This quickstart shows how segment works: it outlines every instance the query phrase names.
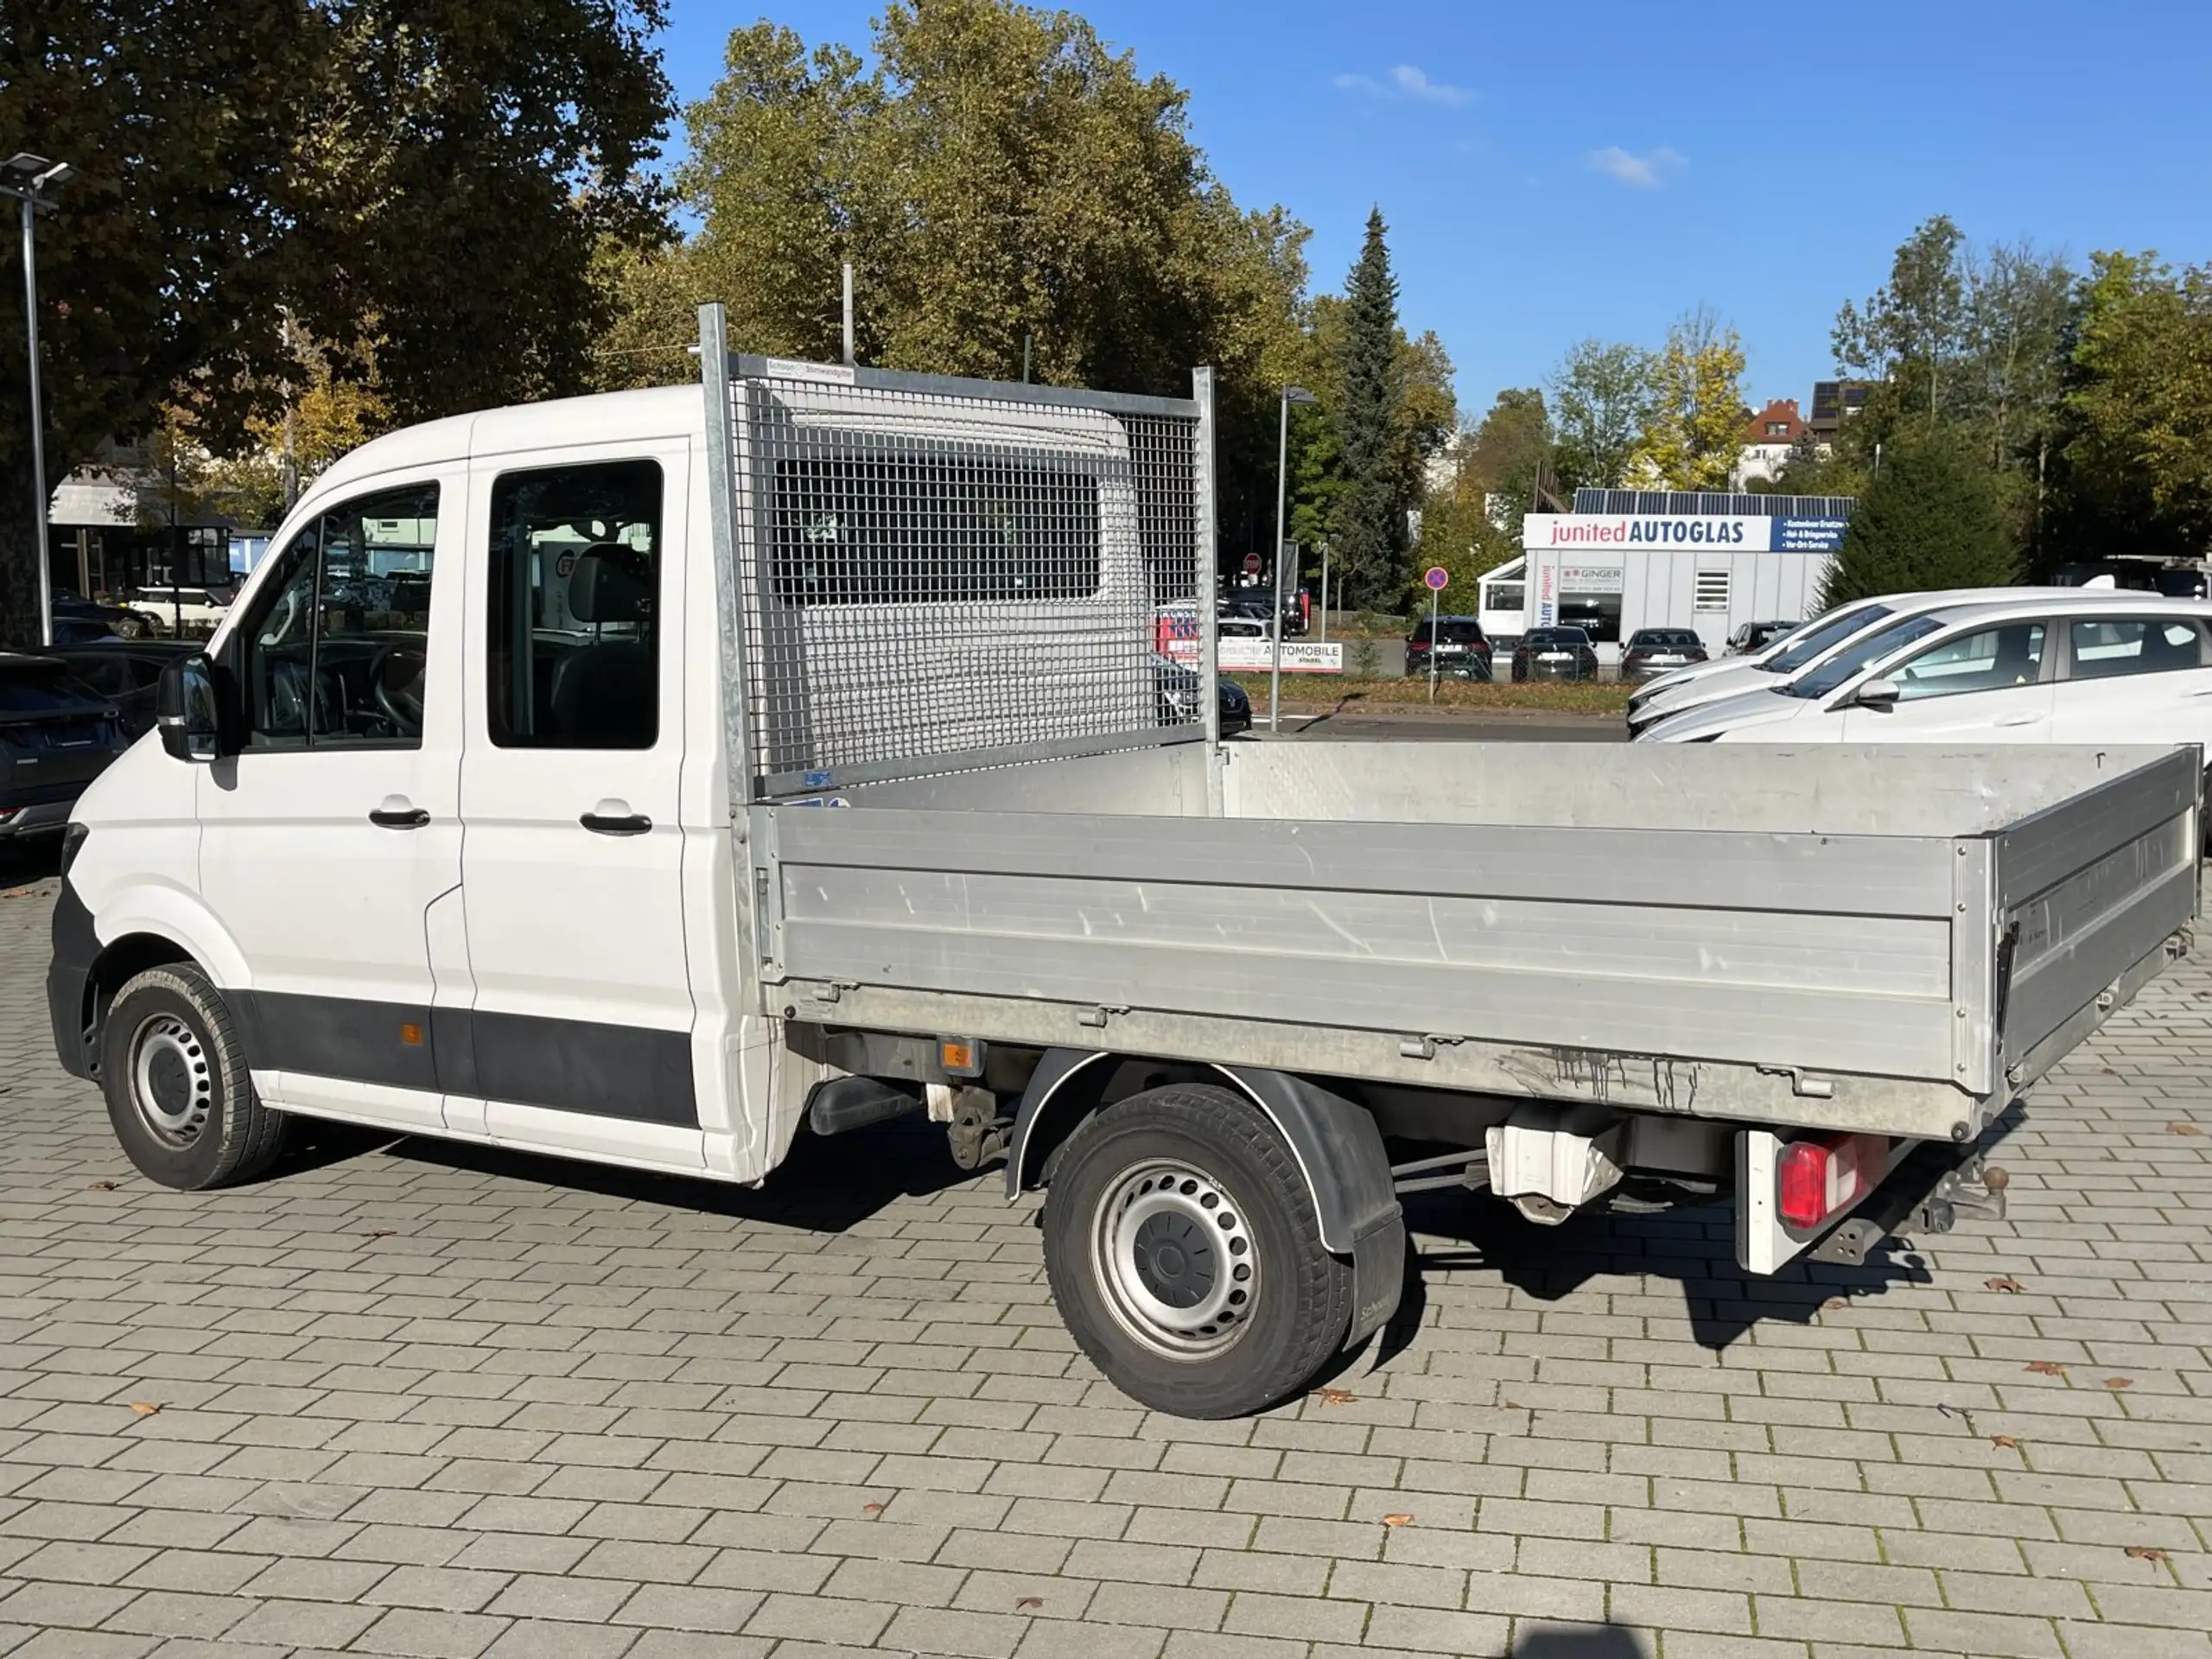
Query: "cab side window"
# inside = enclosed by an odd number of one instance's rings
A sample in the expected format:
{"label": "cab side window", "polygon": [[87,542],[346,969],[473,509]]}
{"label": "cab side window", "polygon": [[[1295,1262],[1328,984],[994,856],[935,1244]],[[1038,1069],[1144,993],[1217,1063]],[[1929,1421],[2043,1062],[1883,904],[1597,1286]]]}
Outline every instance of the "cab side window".
{"label": "cab side window", "polygon": [[2044,626],[2041,620],[2011,623],[1952,639],[1918,655],[1891,676],[1904,701],[2010,689],[2036,683],[2043,675]]}
{"label": "cab side window", "polygon": [[2069,624],[2069,679],[2077,680],[2193,670],[2207,665],[2202,626],[2189,619],[2077,619]]}
{"label": "cab side window", "polygon": [[488,674],[489,736],[500,747],[648,750],[657,742],[663,474],[658,463],[643,460],[576,465],[503,474],[495,480],[491,495]]}
{"label": "cab side window", "polygon": [[250,750],[346,747],[419,747],[422,737],[431,576],[439,491],[435,485],[419,485],[358,498],[325,513],[288,543],[243,627],[238,664]]}

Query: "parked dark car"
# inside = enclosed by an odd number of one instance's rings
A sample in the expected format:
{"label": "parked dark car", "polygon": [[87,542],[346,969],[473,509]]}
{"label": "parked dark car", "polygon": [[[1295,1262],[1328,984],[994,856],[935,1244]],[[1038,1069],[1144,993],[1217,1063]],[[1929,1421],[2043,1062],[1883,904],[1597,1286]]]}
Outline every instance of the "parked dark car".
{"label": "parked dark car", "polygon": [[79,681],[115,705],[128,736],[135,740],[154,726],[156,688],[161,672],[168,662],[191,654],[199,648],[195,643],[110,638],[97,643],[60,645],[48,653],[66,664]]}
{"label": "parked dark car", "polygon": [[1726,654],[1732,656],[1754,654],[1783,636],[1802,626],[1802,622],[1796,620],[1750,621],[1740,625],[1729,635],[1726,646]]}
{"label": "parked dark car", "polygon": [[64,663],[51,657],[0,652],[0,846],[22,838],[62,831],[79,795],[130,743],[114,705],[75,678]]}
{"label": "parked dark car", "polygon": [[1406,643],[1406,671],[1408,677],[1428,675],[1433,657],[1438,675],[1487,682],[1493,675],[1494,648],[1483,632],[1477,617],[1467,615],[1446,615],[1435,618],[1433,637],[1430,619],[1420,619]]}
{"label": "parked dark car", "polygon": [[1594,680],[1599,677],[1599,660],[1586,631],[1579,627],[1536,628],[1524,635],[1514,651],[1510,674],[1514,682],[1537,680]]}
{"label": "parked dark car", "polygon": [[1688,664],[1706,661],[1709,657],[1698,634],[1690,629],[1647,628],[1636,631],[1629,639],[1620,664],[1620,677],[1624,682],[1648,680]]}
{"label": "parked dark car", "polygon": [[[1155,670],[1160,701],[1159,715],[1161,725],[1179,725],[1196,722],[1199,676],[1192,667],[1164,656],[1155,656]],[[1253,723],[1249,698],[1242,687],[1224,677],[1217,679],[1220,734],[1225,737],[1249,730]]]}

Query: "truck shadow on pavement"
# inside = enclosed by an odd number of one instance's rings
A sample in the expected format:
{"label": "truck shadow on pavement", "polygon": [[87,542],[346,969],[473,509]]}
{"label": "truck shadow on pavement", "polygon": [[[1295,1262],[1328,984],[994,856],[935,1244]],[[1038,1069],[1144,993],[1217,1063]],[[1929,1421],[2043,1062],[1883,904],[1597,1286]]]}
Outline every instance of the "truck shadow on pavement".
{"label": "truck shadow on pavement", "polygon": [[[1415,1341],[1429,1297],[1428,1278],[1465,1270],[1492,1274],[1540,1304],[1557,1303],[1600,1279],[1674,1279],[1682,1288],[1685,1316],[1697,1344],[1717,1353],[1763,1322],[1776,1319],[1808,1325],[1824,1308],[1878,1295],[1892,1285],[1926,1285],[1933,1277],[1916,1241],[1894,1236],[1876,1246],[1861,1266],[1821,1263],[1802,1255],[1771,1276],[1748,1274],[1735,1261],[1733,1205],[1726,1201],[1647,1214],[1608,1211],[1578,1214],[1555,1228],[1528,1224],[1503,1202],[1474,1202],[1439,1192],[1404,1201],[1410,1249],[1400,1308],[1378,1336],[1374,1363],[1381,1364]],[[1993,1157],[2025,1120],[2025,1099],[2012,1102],[1982,1136],[1982,1150]]]}
{"label": "truck shadow on pavement", "polygon": [[403,1136],[302,1119],[306,1133],[265,1179],[273,1180],[378,1149],[413,1162],[598,1195],[621,1201],[660,1205],[772,1226],[818,1233],[842,1234],[900,1199],[926,1198],[972,1181],[1002,1178],[1002,1166],[977,1174],[957,1168],[945,1149],[944,1128],[917,1118],[874,1126],[870,1131],[824,1141],[802,1130],[790,1156],[760,1189],[699,1178],[633,1170],[464,1141]]}

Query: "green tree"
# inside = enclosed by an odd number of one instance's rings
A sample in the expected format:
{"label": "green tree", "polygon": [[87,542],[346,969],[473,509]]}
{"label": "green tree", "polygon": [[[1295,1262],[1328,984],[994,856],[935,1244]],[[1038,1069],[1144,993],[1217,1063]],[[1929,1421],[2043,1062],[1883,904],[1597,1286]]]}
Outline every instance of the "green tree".
{"label": "green tree", "polygon": [[1620,487],[1629,484],[1629,473],[1652,416],[1656,364],[1653,354],[1634,345],[1586,339],[1571,348],[1550,378],[1551,408],[1557,431],[1557,467],[1567,486]]}
{"label": "green tree", "polygon": [[1957,363],[1967,350],[1965,274],[1961,267],[1962,233],[1948,216],[1938,214],[1922,224],[1896,251],[1890,281],[1860,308],[1847,302],[1839,314],[1832,336],[1836,361],[1845,372],[1888,380],[1898,385],[1906,407],[1924,410],[1932,420],[1941,416],[1944,397],[1958,390],[1948,384]]}
{"label": "green tree", "polygon": [[[1451,575],[1450,604],[1461,610],[1473,607],[1475,578],[1520,552],[1522,519],[1532,505],[1538,467],[1554,453],[1553,432],[1542,391],[1535,388],[1508,388],[1501,391],[1483,420],[1464,440],[1459,460],[1447,481],[1427,493],[1421,506],[1421,535],[1414,565],[1441,564]],[[1417,574],[1409,572],[1408,598],[1416,608],[1427,602]]]}
{"label": "green tree", "polygon": [[2192,267],[2177,274],[2151,254],[2099,253],[2082,287],[2063,397],[2063,473],[2070,550],[2089,556],[2107,556],[2115,548],[2201,557],[2212,544],[2212,267]]}
{"label": "green tree", "polygon": [[1711,310],[1700,308],[1676,321],[1650,367],[1650,401],[1635,462],[1667,489],[1691,491],[1726,489],[1741,450],[1745,415],[1741,382],[1745,359],[1736,330],[1720,324]]}
{"label": "green tree", "polygon": [[1824,607],[1885,593],[2006,585],[2019,578],[2018,556],[2000,511],[1993,473],[1967,442],[1950,432],[1922,429],[1885,451],[1881,469],[1862,496],[1827,577],[1822,601]]}
{"label": "green tree", "polygon": [[1224,556],[1273,538],[1275,386],[1306,378],[1304,229],[1278,209],[1245,213],[1211,175],[1188,134],[1185,92],[1106,47],[1081,16],[989,0],[890,4],[878,21],[867,60],[841,46],[807,47],[791,30],[763,22],[731,36],[723,79],[687,113],[692,151],[678,184],[702,230],[687,249],[658,251],[602,268],[659,321],[625,324],[603,342],[602,373],[677,376],[690,326],[675,327],[683,305],[709,296],[729,306],[734,341],[742,348],[823,359],[839,352],[840,264],[855,265],[859,359],[882,366],[1000,378],[1031,378],[1052,384],[1187,396],[1192,365],[1217,367]]}
{"label": "green tree", "polygon": [[1362,607],[1378,608],[1397,599],[1404,582],[1406,490],[1395,437],[1404,394],[1397,359],[1397,283],[1390,269],[1383,218],[1377,207],[1370,213],[1361,254],[1347,283],[1341,361],[1342,400],[1336,412],[1344,477],[1336,504],[1333,543],[1349,600]]}
{"label": "green tree", "polygon": [[[662,21],[657,0],[28,0],[0,9],[0,154],[28,149],[76,164],[39,237],[49,481],[58,480],[108,438],[137,438],[183,410],[194,444],[225,455],[249,443],[248,422],[281,412],[294,373],[279,321],[287,316],[352,365],[373,340],[394,419],[416,418],[582,386],[603,314],[590,256],[603,235],[650,238],[661,194],[645,171],[667,114],[667,85],[645,36]],[[0,643],[35,637],[36,563],[20,485],[29,475],[19,288],[0,283],[0,475],[12,481],[0,523]]]}

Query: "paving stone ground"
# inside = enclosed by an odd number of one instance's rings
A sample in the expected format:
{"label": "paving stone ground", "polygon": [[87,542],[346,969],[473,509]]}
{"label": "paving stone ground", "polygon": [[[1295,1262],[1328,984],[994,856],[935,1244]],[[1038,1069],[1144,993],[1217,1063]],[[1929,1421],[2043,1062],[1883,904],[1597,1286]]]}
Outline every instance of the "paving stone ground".
{"label": "paving stone ground", "polygon": [[1392,1653],[1558,1659],[1858,1659],[1898,1651],[2082,1659],[2212,1656],[2212,969],[2172,972],[2031,1099],[1998,1154],[2013,1174],[2012,1217],[1893,1252],[1878,1267],[1743,1277],[1718,1212],[1583,1222],[1544,1233],[1486,1210],[1421,1209],[1419,1294],[1382,1363],[1255,1421],[1196,1425],[1135,1408],[1080,1358],[1049,1306],[1033,1217],[918,1130],[829,1142],[757,1193],[411,1141],[326,1134],[277,1178],[234,1192],[181,1196],[137,1178],[113,1144],[97,1093],[54,1065],[42,1008],[50,881],[0,899],[0,1649],[6,1659],[264,1659],[332,1653],[448,1659],[809,1659],[857,1649],[997,1659],[1363,1659]]}

